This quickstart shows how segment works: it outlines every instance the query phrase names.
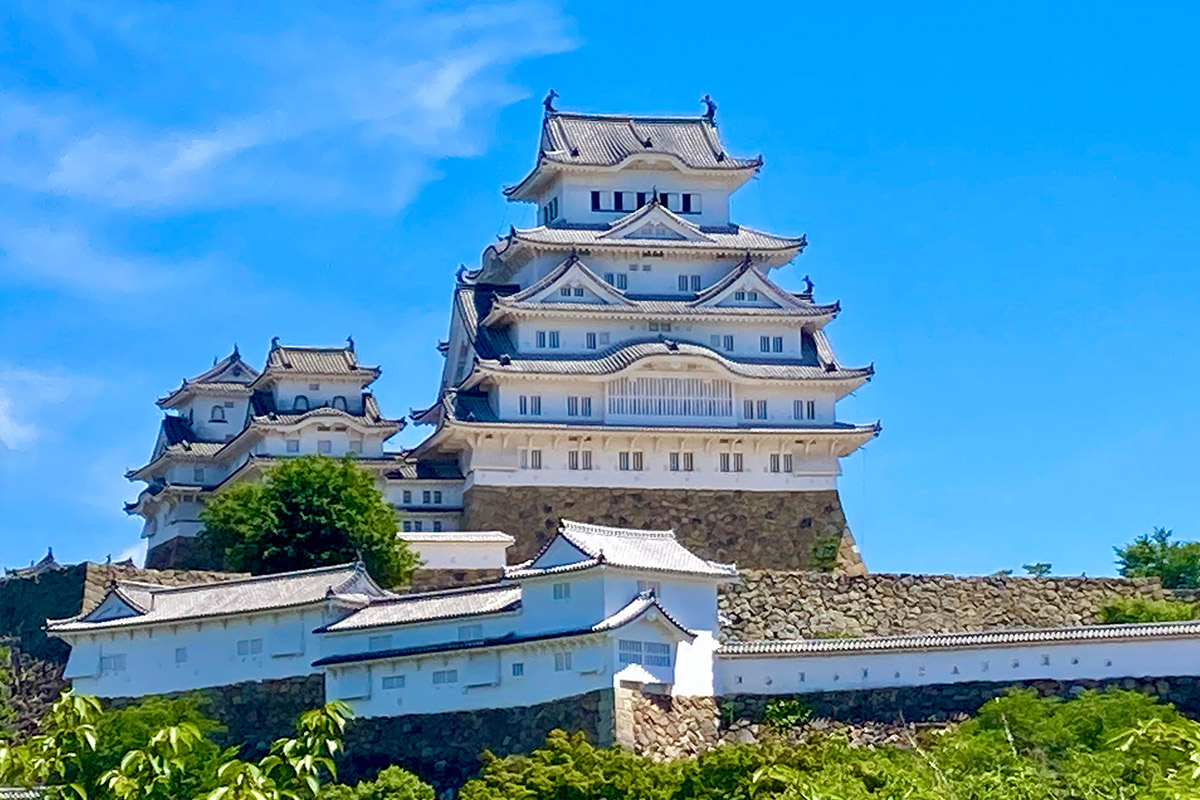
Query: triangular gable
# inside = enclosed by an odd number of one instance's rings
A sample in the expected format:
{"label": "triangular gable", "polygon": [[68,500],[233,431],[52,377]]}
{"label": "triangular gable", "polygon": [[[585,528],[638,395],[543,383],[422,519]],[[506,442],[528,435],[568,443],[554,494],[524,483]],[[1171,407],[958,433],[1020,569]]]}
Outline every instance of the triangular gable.
{"label": "triangular gable", "polygon": [[96,622],[140,616],[147,611],[136,604],[116,587],[112,587],[102,601],[91,611],[81,619],[86,622]]}
{"label": "triangular gable", "polygon": [[530,569],[546,569],[579,563],[592,560],[592,556],[580,549],[566,538],[560,534],[554,537],[541,552],[524,567]]}
{"label": "triangular gable", "polygon": [[748,308],[801,309],[810,307],[797,298],[776,286],[755,266],[747,259],[723,279],[698,296],[693,303],[693,307],[728,308]]}
{"label": "triangular gable", "polygon": [[236,347],[231,354],[218,362],[210,369],[188,380],[191,383],[231,383],[248,384],[258,376],[258,371],[243,361]]}
{"label": "triangular gable", "polygon": [[701,231],[699,227],[671,212],[654,199],[646,205],[625,217],[614,222],[608,230],[598,238],[603,241],[626,239],[652,239],[705,242],[713,241]]}
{"label": "triangular gable", "polygon": [[[591,270],[576,256],[572,255],[544,278],[522,291],[506,297],[498,297],[496,303],[501,306],[517,302],[555,304],[595,304],[632,306],[633,302]],[[562,293],[563,288],[571,290],[569,296]],[[577,288],[582,294],[576,293]]]}

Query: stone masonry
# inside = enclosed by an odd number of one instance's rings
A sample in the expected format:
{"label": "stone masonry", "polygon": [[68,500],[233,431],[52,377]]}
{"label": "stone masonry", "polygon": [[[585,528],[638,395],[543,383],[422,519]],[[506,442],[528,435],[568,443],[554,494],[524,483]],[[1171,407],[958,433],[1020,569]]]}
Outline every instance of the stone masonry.
{"label": "stone masonry", "polygon": [[837,491],[778,492],[550,487],[501,487],[473,486],[465,492],[463,528],[467,530],[502,530],[517,538],[509,553],[509,562],[529,559],[551,538],[561,519],[634,528],[674,529],[683,545],[708,559],[750,568],[805,569],[859,573],[865,571],[849,530]]}
{"label": "stone masonry", "polygon": [[723,586],[719,598],[723,639],[743,641],[841,636],[894,635],[939,632],[966,632],[1012,628],[1079,626],[1098,623],[1097,608],[1116,596],[1141,595],[1152,599],[1168,596],[1157,579],[1131,579],[1066,577],[1038,578],[876,574],[850,576],[805,572],[742,570],[739,583]]}

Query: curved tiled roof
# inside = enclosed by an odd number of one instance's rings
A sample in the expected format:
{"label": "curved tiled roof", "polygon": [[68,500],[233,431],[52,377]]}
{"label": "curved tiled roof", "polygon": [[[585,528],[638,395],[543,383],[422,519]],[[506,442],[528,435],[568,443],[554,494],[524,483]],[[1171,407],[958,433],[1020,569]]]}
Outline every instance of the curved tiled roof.
{"label": "curved tiled roof", "polygon": [[679,355],[701,357],[717,362],[733,374],[753,378],[784,380],[867,380],[874,374],[873,366],[861,368],[843,368],[829,362],[824,366],[775,360],[734,361],[703,345],[660,338],[652,340],[637,340],[620,344],[591,358],[556,358],[521,356],[509,356],[493,359],[480,359],[479,369],[495,373],[577,375],[607,375],[619,372],[640,360],[655,356]]}
{"label": "curved tiled roof", "polygon": [[393,626],[516,611],[520,608],[522,591],[519,586],[494,585],[481,588],[461,589],[402,596],[372,603],[347,617],[317,629],[318,633],[338,633],[373,628]]}
{"label": "curved tiled roof", "polygon": [[1076,627],[940,634],[928,634],[838,639],[775,640],[727,644],[718,650],[718,654],[728,656],[824,655],[858,652],[882,652],[1000,646],[1026,644],[1097,641],[1200,636],[1200,620],[1195,621],[1087,626]]}
{"label": "curved tiled roof", "polygon": [[742,158],[727,155],[720,140],[715,122],[702,117],[634,117],[630,116],[551,112],[545,117],[539,157],[559,163],[594,166],[617,166],[632,156],[647,153],[672,155],[691,168],[729,170],[752,169],[762,166],[762,157]]}
{"label": "curved tiled roof", "polygon": [[510,235],[515,242],[560,247],[592,248],[599,247],[619,248],[623,247],[665,249],[693,249],[726,251],[801,250],[807,245],[806,237],[784,237],[733,224],[718,226],[698,226],[705,238],[696,240],[630,237],[618,238],[604,238],[611,225],[563,224],[513,231]]}

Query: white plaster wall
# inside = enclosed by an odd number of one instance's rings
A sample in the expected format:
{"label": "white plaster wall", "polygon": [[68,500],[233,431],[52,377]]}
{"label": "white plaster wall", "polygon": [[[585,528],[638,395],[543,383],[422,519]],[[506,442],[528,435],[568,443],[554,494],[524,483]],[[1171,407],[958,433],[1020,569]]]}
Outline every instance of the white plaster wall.
{"label": "white plaster wall", "polygon": [[1099,679],[1128,677],[1193,675],[1200,661],[1200,639],[1039,644],[968,648],[922,652],[848,654],[835,656],[719,657],[715,664],[717,689],[720,694],[791,694],[803,692],[912,686],[978,681],[1008,682],[1041,679]]}
{"label": "white plaster wall", "polygon": [[[518,629],[522,629],[522,614],[514,611],[505,613],[459,618],[422,623],[382,626],[343,632],[324,632],[318,635],[319,657],[344,655],[391,649],[397,649],[460,641],[460,626],[480,625],[483,638],[493,638],[507,635]],[[468,638],[481,638],[476,635]]]}
{"label": "white plaster wall", "polygon": [[[354,683],[349,692],[358,695],[362,690],[364,671],[369,694],[365,696],[344,697],[358,716],[391,716],[404,714],[437,713],[489,708],[525,706],[612,687],[611,639],[595,636],[585,641],[577,639],[553,640],[526,645],[490,649],[490,653],[455,653],[379,661],[358,666],[354,680],[343,682],[344,669],[329,669],[326,674],[327,697],[331,699],[347,694],[343,687]],[[494,658],[498,660],[498,684],[467,686],[464,680],[472,654],[477,658]],[[459,682],[452,684],[433,684],[433,672],[448,669],[458,669]],[[555,671],[555,652],[571,652],[572,670]],[[383,677],[404,675],[404,688],[386,689],[382,687]],[[524,675],[514,678],[512,668],[513,663],[521,663]]]}
{"label": "white plaster wall", "polygon": [[[249,399],[243,395],[232,397],[196,397],[179,409],[181,416],[191,418],[191,428],[199,438],[208,441],[224,441],[232,438],[243,429],[247,414]],[[213,406],[219,406],[224,414],[224,421],[213,421]]]}
{"label": "white plaster wall", "polygon": [[565,175],[548,188],[536,204],[540,207],[556,196],[560,199],[560,219],[575,223],[610,223],[635,210],[632,206],[621,212],[592,212],[591,207],[591,191],[597,190],[607,193],[602,207],[612,208],[612,191],[643,192],[649,194],[655,190],[675,195],[669,200],[669,207],[678,213],[680,209],[678,195],[682,192],[701,193],[701,214],[680,215],[697,225],[723,225],[729,222],[729,196],[743,178],[725,177],[710,178],[687,174],[664,162],[664,169],[635,168],[609,174]]}
{"label": "white plaster wall", "polygon": [[[622,321],[582,316],[578,319],[565,317],[521,320],[511,328],[521,354],[543,356],[593,356],[627,342],[662,338],[697,344],[711,349],[732,360],[743,358],[790,361],[801,358],[800,328],[782,321],[766,318],[759,321],[735,322],[730,321],[686,323],[671,322],[669,330],[652,330],[650,321]],[[556,349],[536,346],[538,331],[559,333],[560,346]],[[762,352],[761,336],[782,337],[783,351]],[[586,333],[609,333],[609,344],[588,349]],[[732,350],[725,350],[723,338],[726,334],[734,337]],[[723,337],[714,344],[712,336]],[[556,307],[567,304],[551,303]]]}
{"label": "white plaster wall", "polygon": [[[623,273],[627,276],[624,292],[633,296],[650,295],[689,299],[695,297],[689,278],[689,289],[682,293],[677,286],[679,274],[700,276],[701,291],[707,290],[740,264],[743,254],[733,257],[722,257],[707,251],[675,249],[665,246],[655,250],[627,249],[619,251],[597,249],[580,255],[583,263],[602,280],[606,273]],[[514,272],[510,281],[524,288],[538,282],[561,264],[569,256],[569,248],[564,247],[561,251],[547,251],[540,253]],[[768,270],[792,260],[782,253],[764,255],[758,263],[761,270]],[[760,297],[759,302],[745,305],[763,307],[766,300]]]}
{"label": "white plaster wall", "polygon": [[444,542],[408,542],[409,549],[414,552],[421,561],[423,569],[500,569],[506,565],[506,545],[502,543],[485,543],[457,541],[450,537]]}
{"label": "white plaster wall", "polygon": [[[323,377],[311,380],[305,379],[300,380],[284,379],[277,382],[273,390],[276,406],[282,412],[291,412],[294,408],[295,399],[299,394],[307,397],[310,409],[322,406],[331,406],[335,396],[343,397],[347,404],[347,411],[352,414],[361,414],[363,410],[362,391],[364,382],[364,378],[338,379]],[[312,389],[311,384],[316,384],[318,388]]]}
{"label": "white plaster wall", "polygon": [[[66,672],[78,692],[104,697],[133,696],[181,691],[253,680],[275,679],[310,674],[317,649],[312,630],[328,621],[327,612],[315,606],[300,609],[174,625],[153,626],[67,639],[72,646]],[[101,655],[125,654],[126,668],[123,672],[100,673]],[[256,655],[237,655],[238,640],[263,638],[262,652]],[[176,648],[186,648],[186,661],[176,662]]]}
{"label": "white plaster wall", "polygon": [[[522,609],[518,630],[523,633],[574,630],[594,625],[610,614],[606,609],[604,581],[602,573],[596,569],[522,580]],[[557,583],[567,583],[570,587],[570,597],[563,599],[554,599],[553,585]],[[566,558],[567,563],[581,559],[579,555]],[[625,602],[632,600],[632,594]],[[555,563],[552,558],[549,563]]]}
{"label": "white plaster wall", "polygon": [[[419,507],[434,510],[441,508],[462,508],[462,480],[405,479],[388,480],[383,491],[389,503],[399,507]],[[434,502],[434,491],[441,491],[442,503]],[[430,501],[426,502],[423,495],[427,490],[430,494]],[[406,500],[405,492],[409,493]]]}

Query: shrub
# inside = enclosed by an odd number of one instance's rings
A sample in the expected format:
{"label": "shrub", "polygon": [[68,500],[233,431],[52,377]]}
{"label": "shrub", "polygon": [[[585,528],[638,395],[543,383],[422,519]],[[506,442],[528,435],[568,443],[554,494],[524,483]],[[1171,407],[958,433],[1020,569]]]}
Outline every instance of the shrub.
{"label": "shrub", "polygon": [[1097,613],[1101,622],[1110,624],[1159,622],[1189,620],[1200,618],[1200,606],[1187,602],[1136,597],[1116,597],[1099,607]]}

